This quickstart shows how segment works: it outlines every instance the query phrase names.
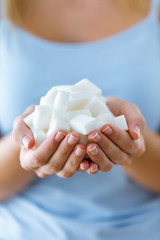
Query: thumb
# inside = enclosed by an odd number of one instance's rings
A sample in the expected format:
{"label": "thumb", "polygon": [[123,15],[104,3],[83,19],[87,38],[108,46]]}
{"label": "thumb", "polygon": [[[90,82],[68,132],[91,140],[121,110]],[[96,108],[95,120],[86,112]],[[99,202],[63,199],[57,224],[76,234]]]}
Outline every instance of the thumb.
{"label": "thumb", "polygon": [[[33,134],[31,130],[25,123],[23,120],[31,111],[31,107],[30,109],[28,108],[26,112],[15,119],[13,126],[12,136],[14,141],[16,141],[19,145],[23,146],[27,149],[32,149],[35,143]],[[33,112],[33,109],[32,110]]]}
{"label": "thumb", "polygon": [[127,102],[116,97],[110,97],[108,98],[107,99],[107,104],[110,109],[115,116],[124,115],[125,115],[127,121],[128,127],[128,131],[132,139],[137,140],[139,137],[140,139],[141,132],[144,130],[145,126],[145,120],[140,111],[138,107],[134,104]]}
{"label": "thumb", "polygon": [[23,146],[27,149],[32,149],[32,148],[34,145],[34,137],[32,132],[25,123],[21,117],[19,117],[15,120],[12,133],[13,140],[17,142],[19,145]]}
{"label": "thumb", "polygon": [[126,117],[127,122],[128,126],[128,131],[132,139],[135,140],[139,139],[145,127],[145,120],[140,111],[138,107],[134,105],[129,103],[130,106],[125,109],[124,110],[124,114]]}

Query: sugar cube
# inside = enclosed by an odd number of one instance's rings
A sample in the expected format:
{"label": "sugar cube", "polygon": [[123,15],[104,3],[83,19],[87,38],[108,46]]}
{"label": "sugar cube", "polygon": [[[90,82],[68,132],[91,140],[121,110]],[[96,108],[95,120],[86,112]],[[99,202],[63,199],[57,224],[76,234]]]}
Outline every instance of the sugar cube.
{"label": "sugar cube", "polygon": [[76,111],[68,112],[69,114],[69,118],[70,120],[75,117],[79,115],[85,115],[92,116],[90,111],[88,110],[90,109],[84,109],[82,110]]}
{"label": "sugar cube", "polygon": [[102,126],[106,124],[114,124],[113,120],[114,116],[112,113],[105,113],[107,114],[103,114],[96,117],[97,121],[98,121],[103,124]]}
{"label": "sugar cube", "polygon": [[34,117],[34,112],[33,112],[25,118],[23,119],[25,120],[23,120],[28,127],[31,128],[33,124],[32,122]]}
{"label": "sugar cube", "polygon": [[53,119],[53,117],[50,123],[49,129],[47,133],[47,136],[51,135],[54,131],[59,130],[63,130],[67,132],[71,131],[70,130],[70,126],[69,122],[59,119],[55,119],[57,118]]}
{"label": "sugar cube", "polygon": [[69,121],[69,112],[66,112],[53,110],[52,114],[52,118],[61,119],[59,120]]}
{"label": "sugar cube", "polygon": [[90,97],[92,97],[96,95],[99,96],[102,94],[102,90],[99,88],[97,86],[87,79],[83,79],[77,83],[73,86],[73,90],[76,91],[76,90],[80,91],[80,90],[87,93]]}
{"label": "sugar cube", "polygon": [[113,119],[115,126],[116,126],[121,129],[124,130],[128,130],[128,126],[124,115],[119,115],[121,116],[115,117]]}
{"label": "sugar cube", "polygon": [[70,95],[69,105],[67,111],[72,111],[82,109],[89,101],[89,95],[81,91],[77,91],[79,92],[72,92]]}
{"label": "sugar cube", "polygon": [[96,119],[90,116],[82,115],[80,115],[70,120],[70,125],[72,130],[78,133],[80,133],[86,135],[93,131],[94,130],[98,130],[99,128],[99,124]]}
{"label": "sugar cube", "polygon": [[90,110],[93,117],[98,117],[96,116],[100,115],[107,113],[110,113],[110,111],[106,104],[104,102],[103,103],[99,97],[95,96],[96,97],[93,97],[85,107],[85,108]]}
{"label": "sugar cube", "polygon": [[33,125],[34,129],[38,131],[39,130],[43,130],[48,128],[51,117],[52,112],[52,108],[51,106],[43,105],[38,105],[40,106],[36,106],[34,113],[33,121]]}
{"label": "sugar cube", "polygon": [[46,133],[42,130],[38,131],[36,131],[32,126],[31,128],[34,138],[35,142],[35,146],[39,146],[47,137]]}
{"label": "sugar cube", "polygon": [[72,90],[73,86],[71,85],[60,85],[55,87],[59,90],[62,90],[70,93],[74,90]]}
{"label": "sugar cube", "polygon": [[69,102],[70,94],[69,92],[63,90],[59,90],[55,99],[54,104],[54,109],[57,111],[63,111],[63,112],[67,110]]}
{"label": "sugar cube", "polygon": [[49,90],[45,96],[41,98],[40,103],[40,105],[48,105],[53,106],[54,101],[58,92],[58,89],[55,87],[54,87],[50,90]]}
{"label": "sugar cube", "polygon": [[100,96],[100,98],[106,105],[107,101],[107,98],[103,96]]}

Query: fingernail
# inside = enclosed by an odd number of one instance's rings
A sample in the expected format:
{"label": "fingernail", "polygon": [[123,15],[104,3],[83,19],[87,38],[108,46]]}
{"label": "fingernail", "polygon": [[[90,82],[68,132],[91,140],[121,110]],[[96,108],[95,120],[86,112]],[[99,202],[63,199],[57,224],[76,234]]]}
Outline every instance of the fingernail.
{"label": "fingernail", "polygon": [[79,147],[77,147],[75,151],[75,155],[78,156],[82,156],[84,154],[85,150]]}
{"label": "fingernail", "polygon": [[95,133],[91,133],[89,136],[90,139],[96,141],[97,142],[101,140],[101,137],[99,133],[97,132]]}
{"label": "fingernail", "polygon": [[22,142],[26,149],[28,149],[29,144],[31,139],[29,138],[31,137],[25,136],[22,141]]}
{"label": "fingernail", "polygon": [[62,141],[62,140],[65,136],[66,135],[61,132],[57,132],[56,136],[55,137],[55,141],[58,142]]}
{"label": "fingernail", "polygon": [[98,148],[95,146],[92,148],[87,150],[93,155],[97,155],[99,152]]}
{"label": "fingernail", "polygon": [[90,162],[86,161],[80,164],[80,168],[84,171],[86,171],[89,167],[89,163]]}
{"label": "fingernail", "polygon": [[87,173],[91,175],[92,175],[92,173],[98,172],[96,171],[91,171],[90,169],[86,171],[88,172]]}
{"label": "fingernail", "polygon": [[86,169],[82,166],[80,164],[80,169],[84,171],[88,170],[87,169],[86,167]]}
{"label": "fingernail", "polygon": [[137,134],[138,138],[140,138],[140,128],[137,126],[136,125],[133,131]]}
{"label": "fingernail", "polygon": [[79,138],[76,137],[72,135],[70,135],[67,141],[68,141],[68,144],[73,145],[77,143],[79,139]]}
{"label": "fingernail", "polygon": [[109,135],[113,132],[111,128],[109,126],[105,127],[103,130],[103,127],[101,131],[108,135]]}
{"label": "fingernail", "polygon": [[92,173],[97,172],[98,168],[97,166],[91,166],[89,170],[91,171],[89,172],[94,172]]}

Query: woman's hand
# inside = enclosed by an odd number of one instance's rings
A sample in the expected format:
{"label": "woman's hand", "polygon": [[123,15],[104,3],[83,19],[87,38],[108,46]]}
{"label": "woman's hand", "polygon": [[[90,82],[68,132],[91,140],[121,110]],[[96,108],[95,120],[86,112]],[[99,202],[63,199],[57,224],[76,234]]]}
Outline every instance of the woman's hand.
{"label": "woman's hand", "polygon": [[[121,165],[132,164],[132,158],[138,157],[142,156],[145,151],[145,146],[143,137],[142,133],[145,127],[145,121],[138,108],[134,105],[114,97],[108,98],[108,105],[113,114],[116,116],[124,114],[127,120],[129,131],[124,131],[112,125],[108,124],[104,125],[101,129],[101,131],[94,131],[89,134],[88,138],[92,143],[87,146],[87,153],[92,161],[98,165],[99,169],[103,172],[107,172],[111,170],[115,164]],[[90,174],[90,167],[88,171]]]}
{"label": "woman's hand", "polygon": [[34,170],[39,177],[45,177],[54,174],[58,175],[58,176],[67,178],[73,176],[79,168],[81,162],[83,161],[84,168],[87,170],[89,166],[88,162],[85,160],[83,160],[86,154],[86,146],[82,144],[79,144],[80,138],[78,134],[73,132],[67,134],[63,131],[56,131],[51,135],[42,143],[38,147],[34,147],[34,138],[32,133],[30,129],[26,125],[23,120],[24,118],[34,110],[34,107],[30,107],[24,114],[20,116],[15,120],[13,132],[13,139],[21,145],[21,149],[20,158],[21,166],[26,170]]}

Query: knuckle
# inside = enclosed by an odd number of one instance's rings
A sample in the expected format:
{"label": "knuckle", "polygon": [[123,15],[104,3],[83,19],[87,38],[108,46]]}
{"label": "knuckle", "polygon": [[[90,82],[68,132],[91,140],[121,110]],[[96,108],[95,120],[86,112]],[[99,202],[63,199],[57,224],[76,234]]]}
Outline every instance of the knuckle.
{"label": "knuckle", "polygon": [[129,162],[129,159],[127,155],[126,154],[122,154],[122,156],[118,164],[121,165],[123,165]]}
{"label": "knuckle", "polygon": [[136,104],[131,103],[127,102],[124,103],[124,108],[125,112],[129,113],[129,111],[130,113],[132,109],[132,113],[133,111],[136,112],[140,113],[140,111]]}
{"label": "knuckle", "polygon": [[55,174],[61,170],[61,167],[58,163],[54,163],[48,166],[48,170],[50,173]]}
{"label": "knuckle", "polygon": [[123,108],[126,112],[130,111],[131,107],[132,109],[136,107],[136,105],[125,101],[123,101]]}
{"label": "knuckle", "polygon": [[49,143],[50,144],[46,143],[46,152],[50,153],[53,152],[53,144]]}
{"label": "knuckle", "polygon": [[134,119],[134,120],[139,126],[144,127],[145,125],[145,120],[143,116],[141,114],[140,116]]}
{"label": "knuckle", "polygon": [[67,156],[69,152],[69,150],[66,144],[61,150],[62,157],[63,156]]}
{"label": "knuckle", "polygon": [[34,155],[33,158],[32,162],[34,166],[37,166],[35,167],[40,166],[44,163],[43,162],[42,160],[39,156],[35,155]]}
{"label": "knuckle", "polygon": [[140,111],[137,105],[132,103],[130,103],[132,107],[133,108],[137,111],[139,112]]}
{"label": "knuckle", "polygon": [[120,151],[115,151],[114,154],[112,161],[113,162],[116,164],[121,165],[127,162],[128,162],[128,158],[126,154],[125,155],[122,151],[118,150]]}
{"label": "knuckle", "polygon": [[127,152],[132,153],[135,151],[135,145],[133,141],[129,141],[127,144],[126,148],[127,150]]}
{"label": "knuckle", "polygon": [[76,158],[72,158],[70,161],[70,167],[73,168],[77,168],[78,166],[78,162]]}
{"label": "knuckle", "polygon": [[114,136],[114,141],[119,142],[121,139],[121,134],[119,133],[115,133]]}

